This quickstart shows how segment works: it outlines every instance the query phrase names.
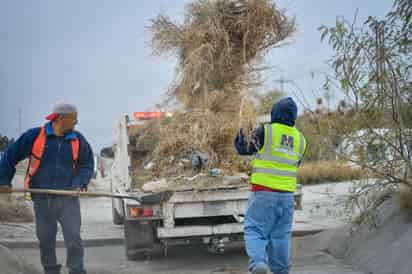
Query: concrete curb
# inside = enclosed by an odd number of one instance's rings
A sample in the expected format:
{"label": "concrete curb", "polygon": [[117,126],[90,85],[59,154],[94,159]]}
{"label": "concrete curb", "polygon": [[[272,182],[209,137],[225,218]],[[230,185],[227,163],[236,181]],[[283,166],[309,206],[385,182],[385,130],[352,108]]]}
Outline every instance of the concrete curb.
{"label": "concrete curb", "polygon": [[[38,241],[33,239],[22,239],[16,240],[4,239],[0,239],[0,245],[6,246],[8,248],[38,248]],[[102,246],[121,245],[125,242],[123,238],[105,238],[103,239],[84,239],[83,242],[83,246],[86,247],[97,247]],[[64,241],[60,239],[59,238],[56,242],[56,247],[59,248],[64,248],[65,246]]]}
{"label": "concrete curb", "polygon": [[[21,238],[23,239],[0,239],[0,245],[6,246],[8,248],[38,248],[38,243],[37,239]],[[83,246],[86,247],[112,246],[115,245],[124,245],[124,238],[118,238],[114,237],[112,238],[95,238],[83,239]],[[292,232],[292,237],[301,237],[313,235],[319,233],[323,231],[323,229],[314,229],[312,230],[298,230]],[[56,243],[56,247],[61,248],[65,247],[63,239],[57,239]]]}
{"label": "concrete curb", "polygon": [[292,231],[292,237],[301,237],[308,236],[312,235],[317,234],[324,231],[326,229],[314,229],[310,230],[300,230]]}

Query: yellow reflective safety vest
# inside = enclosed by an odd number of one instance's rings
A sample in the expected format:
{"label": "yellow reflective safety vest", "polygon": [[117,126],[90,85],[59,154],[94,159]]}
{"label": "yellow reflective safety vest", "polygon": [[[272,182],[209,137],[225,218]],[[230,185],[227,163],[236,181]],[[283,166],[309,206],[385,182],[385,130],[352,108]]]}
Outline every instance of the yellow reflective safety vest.
{"label": "yellow reflective safety vest", "polygon": [[277,123],[264,125],[265,132],[264,145],[258,152],[253,162],[253,170],[251,178],[251,184],[260,185],[268,188],[291,192],[296,191],[297,174],[297,170],[306,148],[306,141],[302,133],[299,132],[296,128]]}

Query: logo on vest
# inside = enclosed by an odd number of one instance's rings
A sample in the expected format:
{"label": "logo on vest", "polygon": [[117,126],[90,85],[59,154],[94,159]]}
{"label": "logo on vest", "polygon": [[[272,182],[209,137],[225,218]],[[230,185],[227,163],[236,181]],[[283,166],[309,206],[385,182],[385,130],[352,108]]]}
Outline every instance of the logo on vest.
{"label": "logo on vest", "polygon": [[284,134],[281,137],[281,147],[282,147],[289,150],[293,150],[294,146],[294,140],[293,136],[289,136]]}
{"label": "logo on vest", "polygon": [[296,154],[294,150],[294,138],[293,136],[289,136],[285,134],[284,133],[281,137],[281,141],[279,146],[274,148],[274,152],[286,153],[287,154],[292,156],[296,156]]}

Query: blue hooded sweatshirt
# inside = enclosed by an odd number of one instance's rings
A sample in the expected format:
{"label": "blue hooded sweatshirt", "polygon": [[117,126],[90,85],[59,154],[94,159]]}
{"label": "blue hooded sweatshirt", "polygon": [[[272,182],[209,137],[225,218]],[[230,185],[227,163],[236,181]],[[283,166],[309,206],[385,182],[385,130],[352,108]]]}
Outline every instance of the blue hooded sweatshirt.
{"label": "blue hooded sweatshirt", "polygon": [[[278,123],[293,127],[297,118],[297,105],[291,97],[287,97],[280,100],[273,105],[271,113],[271,123]],[[265,135],[264,132],[264,126],[262,125],[252,132],[252,139],[251,137],[248,143],[242,129],[240,130],[235,139],[235,145],[237,152],[241,155],[252,155],[256,153],[263,147]]]}
{"label": "blue hooded sweatshirt", "polygon": [[[65,190],[80,187],[86,187],[92,177],[94,168],[94,159],[92,149],[84,137],[78,131],[72,131],[61,137],[55,135],[53,131],[52,122],[45,124],[46,138],[45,149],[41,160],[40,167],[30,181],[30,187],[35,188]],[[16,171],[15,167],[17,163],[29,157],[35,140],[40,132],[40,127],[28,130],[9,146],[0,160],[0,185],[10,185]],[[73,165],[71,141],[74,137],[79,139],[79,156],[76,174],[74,174],[72,166]]]}

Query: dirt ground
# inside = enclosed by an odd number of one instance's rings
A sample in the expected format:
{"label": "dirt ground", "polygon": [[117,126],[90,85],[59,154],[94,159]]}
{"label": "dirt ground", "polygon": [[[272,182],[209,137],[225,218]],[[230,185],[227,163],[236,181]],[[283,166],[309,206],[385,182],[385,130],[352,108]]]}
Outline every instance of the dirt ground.
{"label": "dirt ground", "polygon": [[32,222],[34,219],[32,210],[30,204],[21,197],[12,196],[8,194],[0,194],[0,222]]}
{"label": "dirt ground", "polygon": [[[402,210],[399,207],[399,202],[397,197],[392,197],[381,205],[378,212],[378,227],[370,230],[367,225],[357,226],[346,226],[337,230],[332,234],[326,234],[320,235],[319,241],[329,242],[327,248],[328,252],[334,256],[341,259],[346,263],[360,268],[367,273],[382,274],[410,274],[412,269],[412,261],[410,258],[412,250],[412,211]],[[327,240],[328,236],[331,239]]]}
{"label": "dirt ground", "polygon": [[[85,249],[86,266],[89,274],[202,274],[246,274],[248,258],[245,254],[243,244],[239,243],[235,243],[227,248],[226,252],[222,255],[212,254],[207,252],[205,246],[195,246],[171,247],[167,258],[159,253],[149,260],[143,261],[126,261],[123,246],[90,247]],[[291,262],[293,266],[290,274],[363,274],[363,272],[354,270],[349,266],[336,259],[324,252],[314,250],[304,253],[299,250],[299,245],[305,243],[303,238],[294,240]],[[14,249],[14,253],[24,258],[32,264],[35,265],[35,269],[40,270],[38,254],[38,250],[34,249]],[[60,263],[65,261],[65,249],[58,249],[58,255]],[[67,274],[67,269],[64,269],[62,274]]]}
{"label": "dirt ground", "polygon": [[365,273],[372,274],[410,274],[412,267],[412,260],[410,260],[410,256],[412,249],[412,212],[402,211],[399,207],[399,202],[396,197],[392,197],[381,205],[378,211],[378,216],[379,220],[378,227],[372,229],[367,225],[347,225],[336,229],[325,231],[319,234],[313,236],[307,237],[303,240],[297,242],[297,247],[301,252],[308,253],[313,252],[313,250],[322,250],[329,254],[335,258],[341,260],[345,264],[361,270]]}
{"label": "dirt ground", "polygon": [[25,259],[20,256],[18,256],[13,252],[5,247],[1,245],[0,246],[0,261],[1,273],[4,274],[35,274],[39,273],[35,266],[30,264],[25,261]]}
{"label": "dirt ground", "polygon": [[[412,267],[412,262],[410,258],[412,242],[412,212],[400,211],[398,198],[393,197],[382,204],[378,212],[380,221],[377,229],[369,231],[366,226],[346,226],[332,230],[328,230],[317,235],[293,239],[292,260],[293,267],[291,273],[296,274],[329,274],[333,273],[352,274],[369,273],[380,274],[409,274]],[[86,247],[86,263],[89,273],[129,274],[134,273],[170,273],[174,274],[187,273],[201,274],[206,273],[218,273],[223,274],[246,273],[247,259],[244,253],[244,248],[241,244],[232,246],[224,255],[219,256],[207,253],[204,247],[172,247],[167,258],[160,256],[155,257],[148,261],[131,262],[126,260],[124,246],[110,246]],[[1,273],[35,273],[41,270],[39,259],[39,252],[37,248],[14,249],[11,251],[0,246],[0,259]],[[104,200],[100,203],[96,200],[86,200],[83,207],[89,210],[83,210],[85,219],[99,225],[110,221],[110,200]],[[311,205],[316,207],[316,203],[321,203],[320,208],[324,207],[322,201],[330,199],[328,195],[319,192],[319,187],[306,187],[304,196],[306,201],[304,207],[308,209]],[[100,184],[96,185],[94,190],[106,191],[110,186],[108,180],[102,180]],[[58,248],[59,260],[63,265],[65,261],[65,249]],[[343,183],[335,187],[348,188]],[[339,189],[339,193],[345,193],[344,189]],[[91,208],[96,204],[96,211]],[[310,220],[317,216],[312,214]],[[32,269],[28,272],[24,272],[28,268]]]}
{"label": "dirt ground", "polygon": [[[21,194],[0,194],[0,222],[32,222],[34,219],[33,211],[31,202],[25,200]],[[12,182],[12,186],[19,188],[23,187],[24,176],[26,164],[25,160],[24,162],[18,164],[16,174]]]}

